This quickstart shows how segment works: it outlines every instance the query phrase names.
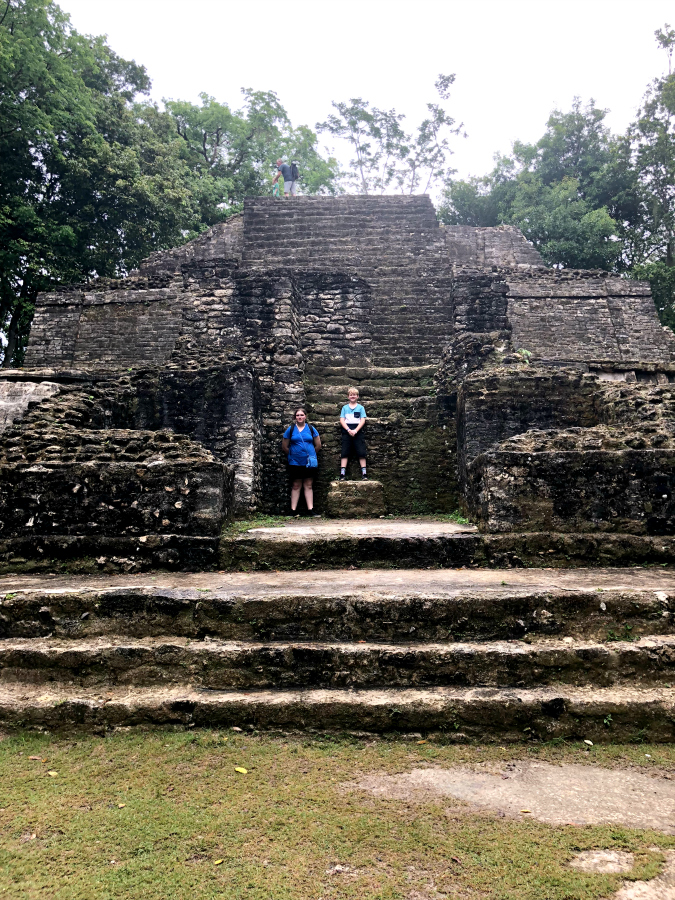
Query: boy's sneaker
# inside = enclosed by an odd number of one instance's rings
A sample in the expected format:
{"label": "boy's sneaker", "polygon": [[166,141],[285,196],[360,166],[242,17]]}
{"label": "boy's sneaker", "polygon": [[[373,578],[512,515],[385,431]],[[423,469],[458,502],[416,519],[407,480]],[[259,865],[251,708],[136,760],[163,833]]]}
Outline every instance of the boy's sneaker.
{"label": "boy's sneaker", "polygon": [[364,473],[362,473],[361,480],[363,481],[368,480],[368,475]]}
{"label": "boy's sneaker", "polygon": [[340,474],[339,479],[340,483],[341,482],[346,480],[346,475]]}

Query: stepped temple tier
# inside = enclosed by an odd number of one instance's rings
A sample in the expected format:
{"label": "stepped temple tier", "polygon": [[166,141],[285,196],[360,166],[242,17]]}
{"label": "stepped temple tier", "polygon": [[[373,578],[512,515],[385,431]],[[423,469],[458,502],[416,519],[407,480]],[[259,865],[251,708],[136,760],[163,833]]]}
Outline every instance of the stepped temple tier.
{"label": "stepped temple tier", "polygon": [[369,476],[382,484],[378,502],[389,514],[442,513],[464,508],[486,536],[460,541],[443,563],[532,553],[532,541],[504,537],[517,534],[602,534],[616,560],[667,554],[674,522],[673,467],[675,460],[675,337],[659,325],[647,284],[595,271],[548,270],[520,232],[512,228],[441,227],[427,196],[248,199],[243,213],[176,250],[154,254],[126,279],[63,288],[39,297],[24,369],[0,372],[0,563],[5,571],[28,570],[46,560],[105,560],[109,566],[219,567],[221,527],[234,515],[288,512],[287,485],[279,438],[301,403],[323,437],[324,449],[315,489],[317,510],[335,509],[341,498],[334,481],[339,457],[339,411],[349,385],[358,386],[368,417]]}
{"label": "stepped temple tier", "polygon": [[[515,228],[442,227],[427,196],[248,199],[243,213],[178,249],[154,254],[126,279],[63,288],[39,297],[24,369],[0,371],[0,724],[95,729],[150,724],[441,732],[452,739],[673,740],[675,716],[675,573],[667,566],[675,561],[675,337],[659,325],[648,286],[599,271],[550,270]],[[235,519],[288,512],[288,486],[280,437],[301,403],[323,438],[314,504],[325,518],[228,526]],[[339,483],[340,409],[353,385],[367,410],[368,482],[353,467]],[[444,515],[461,509],[470,523]]]}

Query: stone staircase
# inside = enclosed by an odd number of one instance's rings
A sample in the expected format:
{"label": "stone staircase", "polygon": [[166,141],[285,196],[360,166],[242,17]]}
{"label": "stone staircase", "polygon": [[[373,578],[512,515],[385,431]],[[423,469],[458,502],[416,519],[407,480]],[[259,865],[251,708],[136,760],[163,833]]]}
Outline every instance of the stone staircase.
{"label": "stone staircase", "polygon": [[[452,266],[444,233],[439,227],[434,209],[428,197],[354,197],[344,198],[302,197],[290,202],[281,202],[268,198],[253,198],[245,202],[243,264],[251,268],[285,268],[351,272],[370,283],[373,291],[373,307],[369,322],[372,338],[373,364],[377,366],[421,365],[438,358],[452,330],[451,276]],[[415,349],[402,360],[400,347],[412,345]]]}
{"label": "stone staircase", "polygon": [[[453,512],[457,507],[458,497],[451,488],[454,459],[454,442],[438,422],[435,389],[432,381],[437,367],[428,365],[392,367],[359,366],[307,367],[304,380],[308,417],[322,437],[323,451],[319,472],[315,481],[316,507],[322,511],[330,483],[339,473],[341,430],[339,415],[349,387],[357,387],[368,417],[365,433],[368,450],[368,476],[383,483],[387,512],[396,514]],[[348,478],[360,479],[358,459],[350,460]]]}
{"label": "stone staircase", "polygon": [[675,705],[675,637],[672,633],[675,581],[673,573],[606,570],[550,574],[546,572],[358,572],[358,579],[346,570],[336,573],[299,572],[267,575],[206,574],[107,579],[0,579],[0,721],[2,725],[103,731],[115,727],[159,725],[399,732],[442,732],[448,739],[516,741],[526,739],[673,740]]}

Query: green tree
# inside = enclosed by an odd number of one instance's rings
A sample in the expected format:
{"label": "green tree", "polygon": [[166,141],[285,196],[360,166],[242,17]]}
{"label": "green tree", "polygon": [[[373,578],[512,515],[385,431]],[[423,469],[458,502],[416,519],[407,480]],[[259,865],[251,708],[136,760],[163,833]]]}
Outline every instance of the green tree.
{"label": "green tree", "polygon": [[[457,125],[440,103],[427,103],[429,114],[419,125],[414,133],[407,133],[401,124],[405,117],[394,110],[382,110],[359,98],[353,98],[348,102],[332,102],[334,110],[323,123],[317,123],[317,130],[346,141],[351,147],[352,157],[349,162],[350,172],[344,180],[363,194],[384,193],[391,188],[410,194],[420,189],[425,193],[439,180],[447,178],[452,171],[446,165],[451,152],[449,137],[461,132],[463,126]],[[435,85],[441,101],[449,100],[449,88],[454,83],[455,75],[439,75]]]}
{"label": "green tree", "polygon": [[[305,125],[294,129],[286,112],[275,93],[242,89],[244,104],[242,109],[234,110],[205,93],[200,94],[201,106],[182,101],[165,100],[166,113],[183,145],[183,157],[194,178],[192,185],[197,198],[203,223],[210,225],[240,210],[244,197],[268,193],[277,158],[296,159],[300,170],[303,188],[306,193],[335,193],[337,189],[338,164],[333,158],[324,159],[319,152],[317,135]],[[161,115],[156,107],[147,110],[148,121],[156,122]]]}
{"label": "green tree", "polygon": [[636,120],[629,128],[627,138],[630,143],[637,180],[636,194],[639,211],[639,223],[628,235],[632,277],[649,280],[658,314],[662,322],[675,330],[675,75],[672,71],[672,57],[675,46],[675,31],[667,24],[655,32],[657,44],[665,51],[668,62],[668,74],[654,80],[647,90]]}
{"label": "green tree", "polygon": [[511,155],[497,157],[495,168],[488,176],[447,182],[438,214],[445,223],[484,226],[511,224],[519,228],[541,253],[546,263],[555,266],[587,268],[621,268],[623,247],[621,234],[634,223],[637,213],[634,188],[635,179],[626,142],[611,135],[603,123],[607,113],[591,100],[584,109],[578,97],[569,112],[552,111],[541,139],[533,145],[515,141]]}
{"label": "green tree", "polygon": [[0,331],[5,336],[3,366],[16,365],[22,362],[36,295],[56,283],[78,281],[97,275],[120,275],[152,249],[181,241],[184,230],[199,226],[199,212],[190,195],[188,170],[179,153],[178,142],[164,142],[134,115],[133,99],[148,90],[150,83],[144,68],[117,56],[101,38],[84,37],[71,28],[68,17],[50,0],[5,0],[0,15]]}
{"label": "green tree", "polygon": [[348,163],[352,173],[345,173],[345,181],[363,194],[384,193],[396,178],[397,166],[407,151],[407,136],[399,124],[404,117],[393,110],[387,111],[373,107],[361,98],[353,98],[348,102],[333,102],[332,106],[337,111],[328,116],[325,122],[316,124],[317,130],[345,140],[351,145],[353,156]]}
{"label": "green tree", "polygon": [[654,81],[647,90],[636,121],[630,127],[628,135],[633,151],[635,168],[639,174],[639,196],[641,219],[640,245],[636,248],[636,265],[664,259],[667,266],[675,265],[675,76],[670,72],[672,52],[675,45],[675,32],[666,24],[665,29],[656,31],[657,42],[668,52],[669,74]]}
{"label": "green tree", "polygon": [[235,112],[204,93],[200,106],[171,100],[164,110],[144,99],[151,85],[144,67],[115,55],[103,38],[81,36],[71,26],[68,18],[53,0],[0,0],[0,357],[4,366],[21,365],[37,294],[56,284],[84,281],[97,276],[120,277],[152,251],[178,245],[238,209],[245,196],[268,192],[274,161],[279,155],[298,158],[306,192],[335,192],[338,167],[335,160],[321,157],[316,134],[306,127],[293,128],[275,93],[244,90],[244,109]]}

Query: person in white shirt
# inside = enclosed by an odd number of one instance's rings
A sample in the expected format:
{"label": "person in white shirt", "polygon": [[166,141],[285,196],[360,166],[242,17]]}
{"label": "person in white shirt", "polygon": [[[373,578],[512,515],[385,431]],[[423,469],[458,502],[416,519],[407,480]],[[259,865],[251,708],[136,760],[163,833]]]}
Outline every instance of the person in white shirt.
{"label": "person in white shirt", "polygon": [[359,402],[359,391],[355,388],[348,388],[348,403],[343,406],[340,415],[340,423],[342,428],[340,481],[344,481],[346,477],[346,469],[349,457],[353,455],[358,456],[362,474],[362,480],[367,480],[366,458],[367,454],[365,441],[362,431],[366,421],[366,412],[364,408]]}

